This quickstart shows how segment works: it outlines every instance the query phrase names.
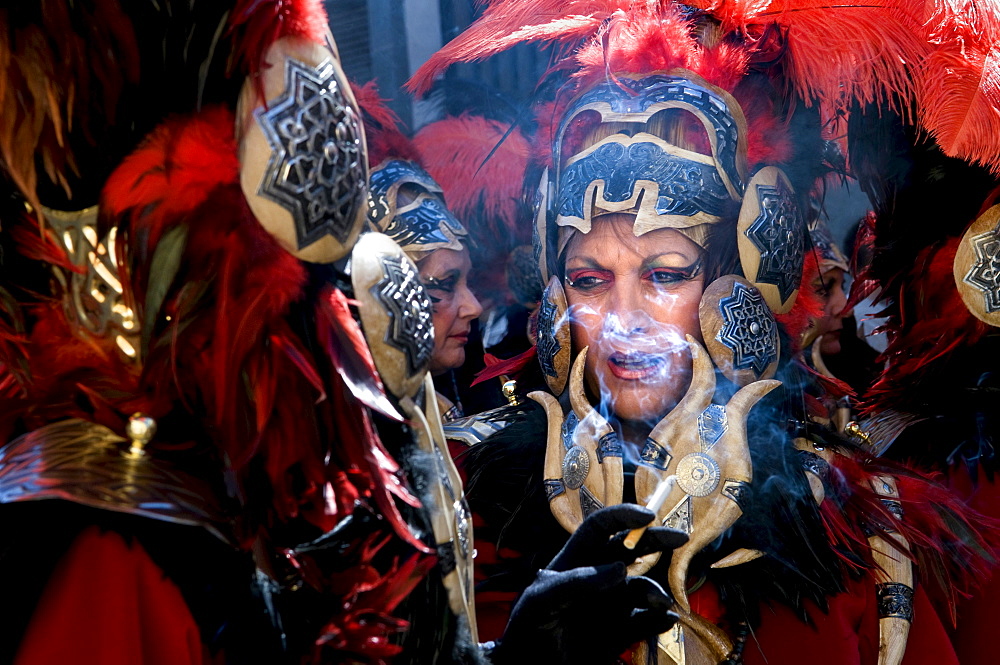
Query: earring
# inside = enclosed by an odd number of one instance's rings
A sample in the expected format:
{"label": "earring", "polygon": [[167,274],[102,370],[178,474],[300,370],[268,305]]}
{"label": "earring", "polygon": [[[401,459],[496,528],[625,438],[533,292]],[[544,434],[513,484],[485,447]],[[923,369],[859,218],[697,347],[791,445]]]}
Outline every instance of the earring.
{"label": "earring", "polygon": [[1000,205],[995,205],[982,214],[967,230],[958,247],[953,265],[953,274],[958,291],[967,309],[980,320],[992,326],[1000,326],[1000,273],[994,268],[1000,257]]}
{"label": "earring", "polygon": [[787,313],[792,307],[798,292],[803,267],[805,226],[795,201],[795,194],[789,180],[781,170],[775,167],[764,167],[751,178],[742,203],[737,226],[737,241],[741,265],[748,280],[758,289],[773,312],[779,314]]}
{"label": "earring", "polygon": [[752,382],[773,377],[777,370],[780,348],[777,324],[771,311],[761,292],[746,280],[736,275],[726,275],[714,281],[705,289],[699,307],[699,317],[705,345],[714,363],[727,379],[739,386],[745,386]]}
{"label": "earring", "polygon": [[559,396],[565,388],[569,372],[571,351],[571,337],[566,296],[561,281],[557,276],[552,276],[543,294],[537,315],[537,355],[547,384],[552,393]]}

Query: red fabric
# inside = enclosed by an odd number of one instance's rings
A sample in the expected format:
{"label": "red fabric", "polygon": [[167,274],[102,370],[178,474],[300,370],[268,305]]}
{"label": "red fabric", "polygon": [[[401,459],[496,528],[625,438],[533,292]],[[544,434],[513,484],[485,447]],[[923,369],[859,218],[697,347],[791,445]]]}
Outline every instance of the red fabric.
{"label": "red fabric", "polygon": [[[996,649],[996,617],[996,602],[1000,597],[1000,577],[995,568],[992,576],[971,597],[959,602],[957,606],[957,623],[952,632],[953,645],[962,664],[980,663],[985,654],[993,653]],[[989,517],[1000,518],[1000,485],[987,479],[981,469],[975,484],[964,467],[951,467],[949,474],[949,485],[961,496],[966,499],[970,507]]]}
{"label": "red fabric", "polygon": [[91,527],[80,534],[56,568],[43,593],[15,660],[15,665],[51,665],[55,663],[73,663],[77,665],[207,665],[215,662],[202,644],[197,627],[176,585],[167,578],[138,543],[127,544],[120,534]]}
{"label": "red fabric", "polygon": [[[847,591],[830,598],[830,612],[825,614],[813,604],[807,603],[813,627],[802,622],[791,609],[782,605],[763,608],[761,625],[755,628],[748,638],[744,652],[744,665],[800,665],[806,661],[811,665],[876,665],[878,658],[878,617],[873,583],[867,578],[850,585]],[[952,648],[946,632],[924,592],[918,587],[914,599],[914,620],[910,630],[903,665],[957,665],[959,661]]]}

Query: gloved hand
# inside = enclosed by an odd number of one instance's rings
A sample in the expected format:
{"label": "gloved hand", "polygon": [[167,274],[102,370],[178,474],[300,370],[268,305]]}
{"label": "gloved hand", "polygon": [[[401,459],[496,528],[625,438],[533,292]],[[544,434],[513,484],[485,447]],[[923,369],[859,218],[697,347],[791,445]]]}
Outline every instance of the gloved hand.
{"label": "gloved hand", "polygon": [[634,504],[619,504],[596,511],[584,521],[548,566],[539,572],[535,580],[523,593],[514,607],[503,637],[488,655],[494,665],[526,665],[530,663],[602,664],[611,662],[632,644],[667,631],[678,619],[670,610],[674,599],[658,584],[647,577],[627,577],[625,566],[637,557],[656,551],[669,552],[688,540],[682,532],[662,527],[648,528],[634,550],[627,550],[622,543],[628,530],[648,525],[656,518],[652,511]]}

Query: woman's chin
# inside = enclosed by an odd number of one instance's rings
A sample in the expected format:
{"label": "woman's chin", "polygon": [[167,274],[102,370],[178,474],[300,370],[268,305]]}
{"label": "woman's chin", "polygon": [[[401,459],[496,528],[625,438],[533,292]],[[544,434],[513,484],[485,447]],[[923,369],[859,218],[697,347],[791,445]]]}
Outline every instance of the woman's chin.
{"label": "woman's chin", "polygon": [[429,368],[429,372],[435,376],[439,375],[451,370],[460,368],[465,363],[465,353],[464,346],[458,349],[450,349],[443,352],[436,352],[433,356]]}

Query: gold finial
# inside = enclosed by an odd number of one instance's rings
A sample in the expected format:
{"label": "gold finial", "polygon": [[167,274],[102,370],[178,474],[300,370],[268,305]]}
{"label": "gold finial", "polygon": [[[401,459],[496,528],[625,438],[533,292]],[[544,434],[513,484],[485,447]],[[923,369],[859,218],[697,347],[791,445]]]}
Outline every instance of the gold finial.
{"label": "gold finial", "polygon": [[869,433],[863,430],[857,422],[852,420],[846,424],[844,430],[847,435],[854,437],[861,442],[867,445],[871,443]]}
{"label": "gold finial", "polygon": [[515,380],[509,380],[502,384],[502,392],[507,400],[509,405],[516,406],[521,402],[516,392],[517,388],[517,384]]}
{"label": "gold finial", "polygon": [[130,446],[127,454],[134,457],[139,457],[145,454],[144,447],[152,440],[156,433],[157,425],[155,420],[140,413],[135,413],[130,418],[126,430],[126,434],[130,440]]}

